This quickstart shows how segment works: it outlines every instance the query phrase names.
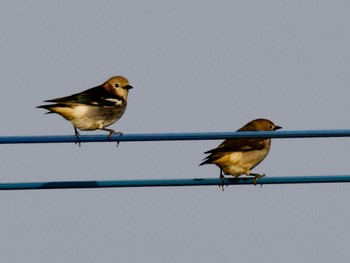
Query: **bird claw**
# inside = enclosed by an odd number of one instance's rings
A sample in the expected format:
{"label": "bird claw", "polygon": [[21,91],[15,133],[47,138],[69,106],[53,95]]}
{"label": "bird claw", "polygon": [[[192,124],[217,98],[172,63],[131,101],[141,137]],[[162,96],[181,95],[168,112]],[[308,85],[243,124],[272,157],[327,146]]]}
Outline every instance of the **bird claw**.
{"label": "bird claw", "polygon": [[74,126],[75,133],[77,140],[75,143],[76,145],[77,143],[80,148],[81,146],[81,142],[80,137],[79,139],[80,134],[76,128]]}
{"label": "bird claw", "polygon": [[[113,130],[110,130],[109,133],[108,138],[110,142],[112,139],[112,135],[117,135],[121,136],[124,134],[121,132],[117,132]],[[116,147],[118,147],[120,142],[118,139]]]}
{"label": "bird claw", "polygon": [[226,183],[225,182],[225,176],[222,174],[220,174],[220,179],[222,180],[222,184],[221,184],[218,186],[222,188],[222,191],[224,191],[224,186],[226,185],[228,188],[228,184]]}
{"label": "bird claw", "polygon": [[[259,175],[261,174],[250,174],[254,176],[253,183],[255,187],[257,184],[257,180],[261,178],[267,176],[265,174]],[[262,187],[262,183],[261,186],[259,187]]]}

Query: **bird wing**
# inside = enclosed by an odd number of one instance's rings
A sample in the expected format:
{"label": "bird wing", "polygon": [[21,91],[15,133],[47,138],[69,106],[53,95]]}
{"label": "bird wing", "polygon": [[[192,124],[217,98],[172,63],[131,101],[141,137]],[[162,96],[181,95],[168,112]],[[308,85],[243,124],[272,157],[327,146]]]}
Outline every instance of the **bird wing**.
{"label": "bird wing", "polygon": [[264,139],[256,139],[252,138],[254,139],[228,139],[226,140],[216,148],[210,150],[206,152],[204,154],[223,152],[247,151],[258,150],[264,149],[265,145]]}
{"label": "bird wing", "polygon": [[103,106],[115,106],[116,104],[114,100],[116,99],[120,101],[124,99],[120,97],[115,94],[112,94],[107,91],[100,85],[82,92],[74,94],[69,96],[47,100],[44,102],[54,102],[66,104],[72,104],[77,103],[90,105]]}

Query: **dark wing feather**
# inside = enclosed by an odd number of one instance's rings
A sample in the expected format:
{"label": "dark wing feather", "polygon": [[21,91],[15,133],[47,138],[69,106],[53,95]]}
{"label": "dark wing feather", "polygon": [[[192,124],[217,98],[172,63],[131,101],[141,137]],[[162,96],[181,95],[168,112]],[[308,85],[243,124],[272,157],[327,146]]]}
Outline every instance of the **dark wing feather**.
{"label": "dark wing feather", "polygon": [[226,152],[245,151],[260,150],[264,148],[265,146],[264,139],[230,139],[226,140],[216,148],[205,152],[207,154],[211,153]]}
{"label": "dark wing feather", "polygon": [[78,93],[69,96],[48,100],[44,101],[47,102],[68,103],[66,104],[74,103],[78,103],[90,105],[109,106],[115,106],[115,103],[111,101],[106,100],[106,99],[111,98],[115,99],[122,100],[122,98],[114,94],[112,94],[108,92],[100,85],[82,92]]}
{"label": "dark wing feather", "polygon": [[230,139],[226,140],[216,148],[205,152],[205,154],[210,154],[206,158],[205,157],[200,165],[209,164],[213,163],[216,160],[221,158],[227,152],[244,152],[263,149],[265,146],[264,139]]}

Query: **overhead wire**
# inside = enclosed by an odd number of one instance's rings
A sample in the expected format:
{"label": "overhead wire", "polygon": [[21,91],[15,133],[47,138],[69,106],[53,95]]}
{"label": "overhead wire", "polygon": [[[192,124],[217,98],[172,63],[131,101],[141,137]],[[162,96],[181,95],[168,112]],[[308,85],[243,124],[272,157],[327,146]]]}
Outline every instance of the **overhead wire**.
{"label": "overhead wire", "polygon": [[[252,138],[272,138],[277,139],[300,138],[320,138],[343,137],[350,137],[350,130],[346,129],[340,130],[305,130],[283,131],[267,132],[263,131],[253,132],[204,132],[182,133],[163,133],[141,134],[133,134],[115,135],[110,139],[105,135],[83,135],[79,137],[82,143],[95,142],[111,142],[109,141],[124,142],[159,141],[177,141],[200,140],[210,140]],[[25,190],[87,188],[114,188],[137,187],[167,187],[190,186],[199,186],[222,185],[223,181],[219,178],[198,178],[178,179],[154,179],[132,180],[85,181],[67,181],[45,182],[20,182],[0,183],[0,190]],[[276,184],[299,184],[322,183],[341,183],[350,182],[350,175],[317,175],[313,176],[298,176],[266,177],[260,178],[256,181],[252,178],[247,177],[233,178],[226,178],[224,183],[228,185],[253,185],[256,183],[261,185]],[[73,135],[40,135],[36,136],[0,136],[0,144],[23,144],[46,143],[77,143],[77,138]]]}

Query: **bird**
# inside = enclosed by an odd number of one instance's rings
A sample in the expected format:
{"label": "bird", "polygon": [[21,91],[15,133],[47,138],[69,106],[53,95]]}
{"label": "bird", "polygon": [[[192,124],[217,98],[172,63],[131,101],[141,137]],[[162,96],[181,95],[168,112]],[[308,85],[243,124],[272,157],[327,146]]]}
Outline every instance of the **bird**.
{"label": "bird", "polygon": [[133,88],[129,83],[128,79],[122,76],[113,76],[102,84],[84,91],[68,96],[43,101],[52,103],[50,104],[37,106],[37,108],[43,108],[49,111],[47,114],[51,113],[55,113],[60,115],[64,118],[72,123],[79,146],[81,144],[79,136],[80,136],[78,129],[82,131],[104,130],[109,132],[108,138],[110,141],[113,134],[122,134],[121,132],[117,132],[110,128],[106,128],[120,119],[126,110],[129,90]]}
{"label": "bird", "polygon": [[[206,151],[205,154],[210,154],[200,162],[200,166],[206,164],[216,164],[220,169],[220,177],[223,183],[221,186],[224,191],[225,175],[230,175],[236,178],[242,175],[254,176],[254,186],[258,178],[265,176],[255,173],[251,173],[250,171],[265,159],[269,152],[271,144],[271,138],[248,138],[246,139],[226,139],[216,148]],[[271,120],[259,118],[251,121],[236,131],[238,132],[255,131],[275,131],[282,128],[281,126],[277,126]]]}

